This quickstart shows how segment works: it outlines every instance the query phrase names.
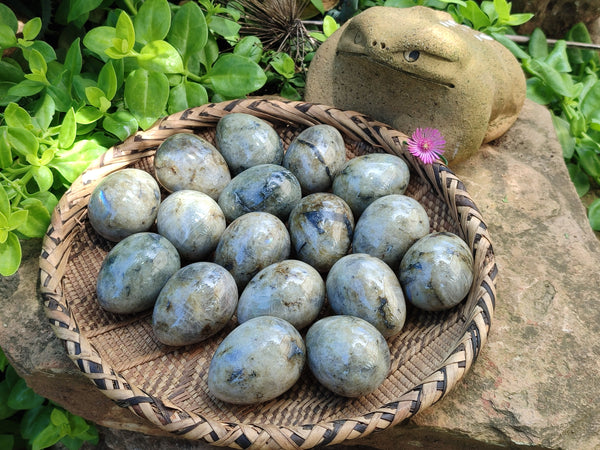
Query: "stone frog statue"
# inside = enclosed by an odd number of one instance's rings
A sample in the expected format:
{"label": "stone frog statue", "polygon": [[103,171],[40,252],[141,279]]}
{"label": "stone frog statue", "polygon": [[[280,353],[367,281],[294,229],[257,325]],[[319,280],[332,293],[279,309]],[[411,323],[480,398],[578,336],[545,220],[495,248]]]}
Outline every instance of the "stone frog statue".
{"label": "stone frog statue", "polygon": [[453,164],[466,159],[480,148],[481,144],[498,138],[514,123],[522,107],[526,93],[525,77],[517,60],[505,47],[488,36],[456,23],[447,13],[420,6],[408,8],[371,7],[348,21],[326,40],[317,51],[308,70],[305,101],[326,104],[342,109],[360,111],[409,135],[417,128],[438,128],[446,140],[444,157]]}

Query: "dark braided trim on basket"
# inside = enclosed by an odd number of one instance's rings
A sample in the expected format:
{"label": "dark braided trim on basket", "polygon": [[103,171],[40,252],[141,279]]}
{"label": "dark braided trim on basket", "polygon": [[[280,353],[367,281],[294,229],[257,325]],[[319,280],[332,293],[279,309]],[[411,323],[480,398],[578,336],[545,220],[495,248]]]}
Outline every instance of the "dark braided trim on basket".
{"label": "dark braided trim on basket", "polygon": [[[56,333],[65,343],[69,356],[85,375],[110,398],[161,428],[182,437],[235,448],[311,448],[318,445],[337,444],[350,439],[358,438],[403,422],[421,410],[439,401],[464,376],[476,359],[486,341],[494,312],[497,268],[486,225],[461,181],[443,164],[423,165],[408,153],[403,144],[408,136],[361,114],[310,103],[247,99],[200,106],[166,117],[149,130],[136,134],[95,161],[61,199],[53,215],[50,227],[44,240],[40,259],[41,291],[48,318]],[[461,236],[472,249],[477,277],[468,296],[464,332],[444,362],[420,384],[397,399],[363,416],[291,427],[261,426],[251,424],[223,423],[182,410],[167,400],[156,398],[132,385],[106,365],[96,350],[79,331],[68,306],[62,303],[62,281],[69,257],[71,238],[79,227],[96,180],[130,163],[132,154],[151,155],[162,140],[175,132],[192,131],[201,127],[214,127],[221,117],[232,112],[245,112],[272,122],[309,125],[323,123],[332,125],[352,140],[365,141],[374,147],[403,157],[418,175],[429,182],[436,193],[447,203],[460,229]]]}

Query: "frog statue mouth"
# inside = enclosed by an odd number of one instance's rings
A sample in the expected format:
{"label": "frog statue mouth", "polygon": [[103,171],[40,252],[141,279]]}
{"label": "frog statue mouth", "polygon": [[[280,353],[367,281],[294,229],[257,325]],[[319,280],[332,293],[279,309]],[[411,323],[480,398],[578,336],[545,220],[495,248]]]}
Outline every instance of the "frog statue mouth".
{"label": "frog statue mouth", "polygon": [[[438,60],[442,59],[447,62],[453,62],[444,58],[440,58],[426,53],[419,50],[409,50],[398,52],[392,60],[364,52],[350,51],[338,49],[336,55],[345,56],[351,58],[359,58],[370,63],[392,70],[401,74],[423,82],[431,83],[446,88],[451,89],[455,88],[455,84],[450,77],[446,77],[439,73],[430,73],[422,70],[415,70],[416,63],[419,59],[426,58],[432,60]],[[406,63],[398,63],[395,60],[401,58],[405,59]]]}

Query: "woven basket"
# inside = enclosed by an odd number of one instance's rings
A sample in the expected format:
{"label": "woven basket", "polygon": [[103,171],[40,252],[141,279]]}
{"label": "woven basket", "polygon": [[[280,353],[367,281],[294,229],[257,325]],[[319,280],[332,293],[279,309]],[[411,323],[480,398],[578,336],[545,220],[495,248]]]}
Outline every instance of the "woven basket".
{"label": "woven basket", "polygon": [[[397,424],[438,401],[463,377],[477,357],[487,337],[494,309],[497,268],[486,225],[461,181],[444,164],[423,165],[404,149],[405,135],[361,114],[310,103],[247,99],[206,105],[165,117],[149,130],[139,133],[107,151],[80,176],[59,202],[44,241],[40,259],[41,289],[48,317],[57,336],[64,341],[69,356],[89,379],[110,398],[161,428],[181,437],[236,448],[310,448],[362,437]],[[124,167],[137,167],[153,173],[152,162],[156,148],[165,138],[177,132],[195,133],[213,142],[216,123],[221,117],[234,112],[250,113],[266,120],[279,132],[286,148],[294,137],[307,126],[323,123],[336,127],[345,138],[348,158],[371,152],[389,152],[403,157],[411,169],[411,182],[406,193],[422,203],[429,215],[432,231],[451,231],[462,237],[472,250],[475,263],[475,278],[467,299],[451,310],[443,313],[429,313],[410,308],[403,333],[389,341],[392,358],[392,372],[377,391],[364,397],[349,399],[335,395],[319,385],[307,370],[290,390],[274,400],[257,405],[243,406],[227,404],[212,397],[208,391],[206,381],[210,360],[218,344],[233,327],[233,323],[215,337],[199,344],[178,348],[164,346],[154,337],[151,326],[151,312],[137,315],[121,316],[102,311],[96,302],[95,283],[103,258],[114,245],[97,235],[87,220],[87,205],[91,192],[103,177]]]}

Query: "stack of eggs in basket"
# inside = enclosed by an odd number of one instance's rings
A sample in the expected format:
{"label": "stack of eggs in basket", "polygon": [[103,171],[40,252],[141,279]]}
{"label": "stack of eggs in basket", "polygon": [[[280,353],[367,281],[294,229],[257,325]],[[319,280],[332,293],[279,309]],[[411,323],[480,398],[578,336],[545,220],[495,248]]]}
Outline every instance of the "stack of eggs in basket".
{"label": "stack of eggs in basket", "polygon": [[[373,153],[348,159],[343,138],[335,127],[323,124],[306,127],[285,150],[279,134],[266,122],[250,114],[234,113],[224,116],[216,125],[215,145],[192,133],[176,133],[162,141],[154,157],[154,177],[144,170],[125,168],[104,177],[92,192],[88,207],[89,221],[98,234],[116,243],[106,256],[97,277],[97,298],[100,306],[111,313],[130,314],[152,309],[152,326],[156,339],[167,346],[195,345],[219,333],[231,320],[239,323],[222,340],[212,358],[206,379],[210,393],[222,401],[243,404],[266,401],[281,395],[297,382],[305,365],[321,384],[340,396],[358,397],[375,391],[387,377],[391,366],[388,341],[402,332],[409,306],[435,312],[452,308],[466,297],[473,281],[473,257],[464,240],[449,232],[431,232],[427,212],[419,202],[404,194],[411,178],[406,162],[393,154]],[[169,193],[162,201],[160,186]]]}

